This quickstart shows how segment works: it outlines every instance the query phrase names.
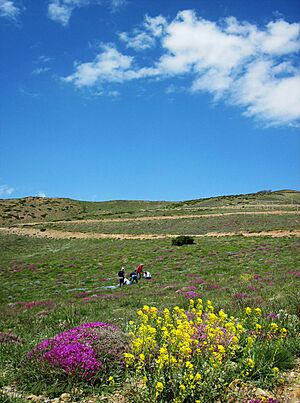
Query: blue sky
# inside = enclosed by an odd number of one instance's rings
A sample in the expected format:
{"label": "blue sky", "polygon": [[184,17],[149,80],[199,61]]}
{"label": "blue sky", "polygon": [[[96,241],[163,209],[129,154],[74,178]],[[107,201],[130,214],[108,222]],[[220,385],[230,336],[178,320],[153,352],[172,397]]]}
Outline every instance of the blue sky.
{"label": "blue sky", "polygon": [[298,0],[252,0],[248,2],[237,0],[46,0],[0,0],[1,99],[0,104],[0,199],[29,196],[66,197],[83,200],[141,199],[148,200],[182,200],[228,194],[248,193],[266,189],[299,189],[300,147],[299,129],[300,115],[299,19],[300,9]]}

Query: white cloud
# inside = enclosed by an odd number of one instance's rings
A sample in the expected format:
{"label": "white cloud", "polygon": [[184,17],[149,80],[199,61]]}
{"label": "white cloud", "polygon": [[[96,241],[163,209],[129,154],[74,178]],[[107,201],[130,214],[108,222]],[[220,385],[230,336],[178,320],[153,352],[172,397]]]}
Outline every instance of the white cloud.
{"label": "white cloud", "polygon": [[269,122],[270,125],[285,124],[295,121],[300,118],[300,70],[298,74],[281,76],[277,74],[282,72],[284,65],[273,65],[271,61],[267,60],[257,60],[250,64],[245,73],[234,85],[231,94],[234,101],[239,105],[246,107],[245,115],[257,117]]}
{"label": "white cloud", "polygon": [[48,6],[48,15],[50,19],[59,23],[64,26],[67,26],[74,10],[81,7],[88,6],[94,4],[100,4],[100,1],[96,0],[51,0]]}
{"label": "white cloud", "polygon": [[20,8],[15,5],[13,0],[0,0],[0,17],[3,17],[16,22],[20,14]]}
{"label": "white cloud", "polygon": [[105,5],[110,8],[111,11],[115,12],[121,7],[126,4],[126,0],[105,0],[107,1],[101,0],[50,0],[48,7],[48,14],[49,18],[65,27],[68,26],[71,17],[74,10],[78,8],[90,6],[95,5]]}
{"label": "white cloud", "polygon": [[135,28],[130,34],[126,32],[122,32],[118,35],[120,40],[126,43],[126,48],[131,48],[137,51],[142,50],[148,49],[154,47],[156,43],[156,38],[160,37],[163,33],[165,27],[167,23],[166,19],[160,15],[153,18],[147,15],[146,15],[143,23],[140,28]]}
{"label": "white cloud", "polygon": [[133,36],[130,36],[127,32],[123,32],[119,34],[119,38],[124,42],[126,43],[126,48],[131,48],[135,50],[143,50],[154,47],[155,41],[153,37],[145,32],[135,32]]}
{"label": "white cloud", "polygon": [[44,192],[40,191],[41,192],[38,192],[37,196],[39,197],[46,198],[46,194]]}
{"label": "white cloud", "polygon": [[0,195],[10,195],[15,192],[15,189],[5,184],[6,185],[0,185]]}
{"label": "white cloud", "polygon": [[90,87],[98,83],[107,81],[112,82],[121,82],[127,79],[128,72],[130,75],[133,57],[123,55],[114,48],[109,46],[103,46],[103,52],[98,55],[94,61],[75,65],[76,69],[75,73],[63,79],[67,82],[73,82],[76,87]]}
{"label": "white cloud", "polygon": [[32,74],[36,75],[40,75],[49,71],[51,69],[48,67],[41,67],[34,69],[32,72]]}
{"label": "white cloud", "polygon": [[115,46],[105,45],[102,52],[97,55],[94,61],[76,64],[74,73],[64,79],[74,83],[76,87],[87,87],[107,83],[121,83],[125,81],[150,77],[169,78],[184,77],[190,81],[190,90],[195,93],[205,91],[211,93],[214,99],[236,105],[242,108],[245,115],[257,118],[270,125],[295,124],[300,118],[300,99],[299,64],[295,55],[300,50],[299,35],[299,24],[289,23],[281,19],[269,22],[264,28],[245,22],[240,22],[233,16],[219,22],[210,21],[199,17],[190,9],[178,13],[175,19],[169,22],[162,16],[153,17],[146,16],[144,22],[130,33],[124,32],[119,35],[119,39],[125,43],[127,48],[146,51],[156,44],[160,46],[160,57],[149,66],[139,66],[136,58],[120,53]]}
{"label": "white cloud", "polygon": [[262,40],[262,50],[269,54],[279,55],[283,55],[299,51],[300,46],[299,41],[299,24],[294,23],[290,24],[283,20],[280,20],[275,22],[270,22],[267,26],[267,31],[264,36]]}

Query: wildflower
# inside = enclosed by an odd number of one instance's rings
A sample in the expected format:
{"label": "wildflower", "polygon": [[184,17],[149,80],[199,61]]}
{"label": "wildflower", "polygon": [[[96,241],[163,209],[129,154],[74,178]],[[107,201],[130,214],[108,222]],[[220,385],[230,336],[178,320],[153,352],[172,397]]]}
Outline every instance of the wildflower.
{"label": "wildflower", "polygon": [[202,378],[201,374],[197,373],[196,373],[194,377],[194,382],[199,382]]}
{"label": "wildflower", "polygon": [[286,337],[287,333],[287,329],[283,327],[283,328],[280,329],[281,334],[283,338]]}
{"label": "wildflower", "polygon": [[247,337],[247,344],[250,348],[254,343],[254,341],[253,337]]}
{"label": "wildflower", "polygon": [[245,310],[246,315],[250,316],[249,315],[251,314],[252,310],[250,307],[246,307]]}
{"label": "wildflower", "polygon": [[110,376],[108,379],[109,383],[110,386],[114,386],[115,385],[115,381],[113,377],[114,376]]}
{"label": "wildflower", "polygon": [[156,385],[156,389],[155,387],[156,393],[156,398],[160,395],[164,388],[164,386],[162,382],[157,382]]}
{"label": "wildflower", "polygon": [[133,364],[134,360],[134,355],[130,353],[124,353],[125,362],[127,366],[131,366]]}
{"label": "wildflower", "polygon": [[255,362],[250,358],[248,358],[247,363],[247,364],[252,370],[254,368],[255,364]]}
{"label": "wildflower", "polygon": [[255,308],[255,312],[257,316],[261,316],[262,312],[260,308]]}

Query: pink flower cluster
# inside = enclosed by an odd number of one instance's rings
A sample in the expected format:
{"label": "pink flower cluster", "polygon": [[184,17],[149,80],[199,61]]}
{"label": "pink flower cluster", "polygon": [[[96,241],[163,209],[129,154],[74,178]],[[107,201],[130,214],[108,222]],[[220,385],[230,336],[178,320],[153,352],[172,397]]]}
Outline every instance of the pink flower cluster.
{"label": "pink flower cluster", "polygon": [[115,328],[115,326],[100,322],[89,322],[61,333],[50,339],[45,340],[39,344],[27,354],[30,359],[44,360],[52,366],[60,368],[66,373],[70,375],[75,375],[81,378],[90,379],[101,369],[102,365],[93,347],[100,339],[99,329],[107,327]]}

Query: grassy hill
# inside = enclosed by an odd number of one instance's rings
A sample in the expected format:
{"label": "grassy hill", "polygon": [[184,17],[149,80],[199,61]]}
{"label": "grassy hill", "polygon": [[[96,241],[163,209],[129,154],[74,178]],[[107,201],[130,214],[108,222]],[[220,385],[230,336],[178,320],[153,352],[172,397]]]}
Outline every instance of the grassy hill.
{"label": "grassy hill", "polygon": [[18,199],[0,199],[0,225],[10,225],[18,223],[84,219],[93,218],[118,217],[132,217],[158,215],[181,214],[196,212],[200,210],[208,212],[218,209],[249,210],[256,210],[264,207],[284,209],[295,209],[300,203],[300,192],[291,190],[283,190],[274,192],[264,191],[250,194],[225,196],[191,200],[179,202],[155,201],[130,201],[122,200],[99,202],[92,202],[80,201],[64,198],[52,198],[30,197]]}

